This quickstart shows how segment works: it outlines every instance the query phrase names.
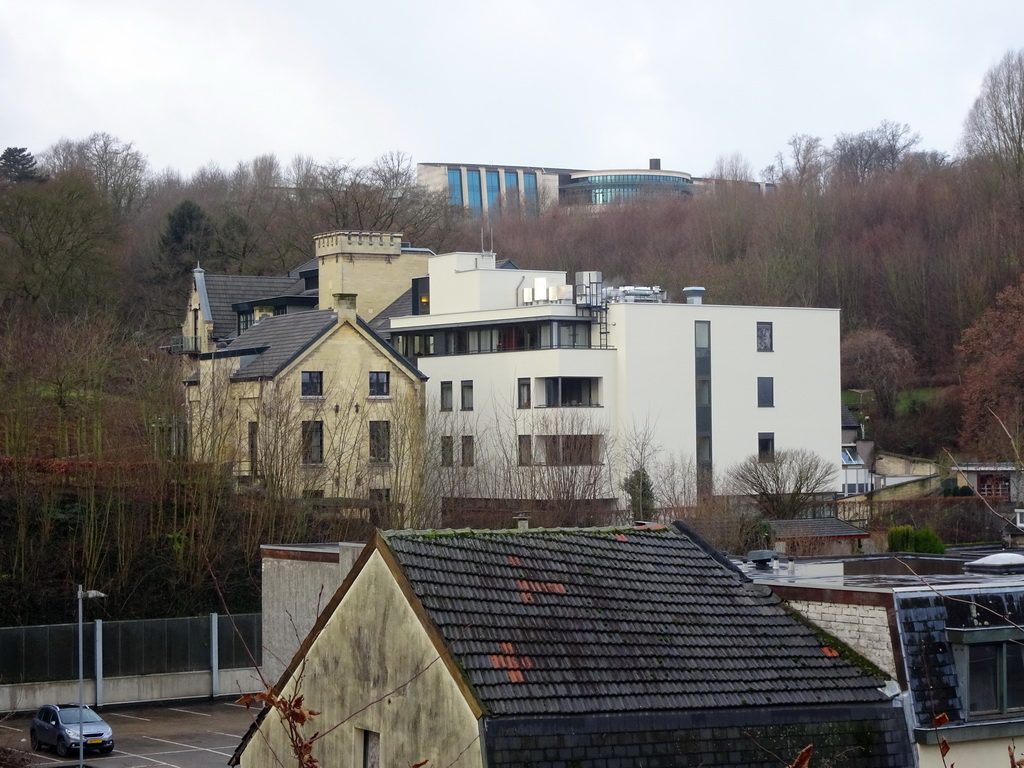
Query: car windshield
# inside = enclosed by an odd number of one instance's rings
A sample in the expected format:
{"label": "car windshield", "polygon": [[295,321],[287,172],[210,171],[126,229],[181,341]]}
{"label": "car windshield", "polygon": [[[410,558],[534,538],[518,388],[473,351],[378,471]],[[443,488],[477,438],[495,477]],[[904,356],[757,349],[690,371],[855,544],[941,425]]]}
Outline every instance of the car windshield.
{"label": "car windshield", "polygon": [[79,712],[82,711],[82,723],[98,722],[102,720],[97,714],[90,709],[86,708],[80,710],[77,708],[60,709],[60,718],[63,724],[79,723]]}

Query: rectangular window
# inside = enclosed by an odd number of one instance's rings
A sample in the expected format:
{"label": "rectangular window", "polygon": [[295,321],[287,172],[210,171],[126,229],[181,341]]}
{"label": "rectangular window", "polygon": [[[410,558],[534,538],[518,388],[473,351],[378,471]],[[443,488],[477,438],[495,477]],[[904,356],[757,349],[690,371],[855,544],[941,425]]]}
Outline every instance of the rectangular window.
{"label": "rectangular window", "polygon": [[461,439],[461,463],[463,467],[472,467],[475,463],[475,445],[473,436],[463,436]]}
{"label": "rectangular window", "polygon": [[574,466],[595,465],[600,463],[600,444],[601,437],[597,435],[546,435],[539,436],[540,444],[543,449],[543,459],[545,464],[552,466]]}
{"label": "rectangular window", "polygon": [[388,397],[390,394],[390,376],[389,372],[383,371],[371,371],[369,374],[369,393],[370,397]]}
{"label": "rectangular window", "polygon": [[[972,719],[977,716],[1006,714],[1024,709],[1024,648],[1019,641],[1010,640],[1005,642],[996,642],[957,644],[953,646],[961,682],[961,695],[966,694],[968,709]],[[1006,628],[1000,628],[1005,637]]]}
{"label": "rectangular window", "polygon": [[758,462],[773,462],[775,454],[775,438],[774,433],[768,432],[758,433]]}
{"label": "rectangular window", "polygon": [[249,475],[254,478],[259,476],[258,455],[259,427],[259,423],[254,421],[248,422],[248,447],[249,469]]}
{"label": "rectangular window", "polygon": [[529,378],[520,378],[518,381],[518,408],[531,408],[531,382]]}
{"label": "rectangular window", "polygon": [[773,377],[757,377],[757,404],[759,408],[774,407],[774,381]]}
{"label": "rectangular window", "polygon": [[301,371],[301,397],[323,397],[323,371]]}
{"label": "rectangular window", "polygon": [[481,175],[479,170],[467,170],[466,174],[467,192],[467,207],[474,216],[480,215],[482,211]]}
{"label": "rectangular window", "polygon": [[513,209],[518,209],[519,203],[519,190],[518,171],[507,169],[504,171],[505,191],[505,195],[506,203]]}
{"label": "rectangular window", "polygon": [[474,407],[473,398],[473,380],[463,380],[461,383],[461,410],[466,411],[472,411]]}
{"label": "rectangular window", "polygon": [[440,384],[440,411],[453,411],[453,386],[451,381],[442,381]]}
{"label": "rectangular window", "polygon": [[323,464],[323,421],[302,421],[301,426],[301,464]]}
{"label": "rectangular window", "polygon": [[452,436],[442,436],[440,440],[440,462],[442,467],[452,467],[454,463],[454,442]]}
{"label": "rectangular window", "polygon": [[523,172],[523,195],[527,214],[531,216],[537,216],[539,212],[539,201],[537,181],[537,177],[535,172]]}
{"label": "rectangular window", "polygon": [[369,421],[369,461],[372,463],[386,463],[390,461],[390,421]]}
{"label": "rectangular window", "polygon": [[591,407],[599,405],[599,378],[571,377],[551,377],[545,379],[545,407]]}
{"label": "rectangular window", "polygon": [[461,169],[457,168],[449,168],[447,172],[448,180],[448,184],[449,204],[460,208],[464,206],[462,184],[462,176]]}
{"label": "rectangular window", "polygon": [[487,198],[487,205],[489,213],[496,214],[500,212],[501,194],[499,179],[499,172],[496,170],[486,170],[485,175]]}
{"label": "rectangular window", "polygon": [[361,768],[380,768],[380,734],[369,730],[361,730]]}
{"label": "rectangular window", "polygon": [[769,352],[773,351],[773,326],[771,322],[757,322],[756,327],[756,348],[758,352]]}
{"label": "rectangular window", "polygon": [[531,466],[533,462],[532,439],[532,435],[518,435],[518,462],[519,466]]}

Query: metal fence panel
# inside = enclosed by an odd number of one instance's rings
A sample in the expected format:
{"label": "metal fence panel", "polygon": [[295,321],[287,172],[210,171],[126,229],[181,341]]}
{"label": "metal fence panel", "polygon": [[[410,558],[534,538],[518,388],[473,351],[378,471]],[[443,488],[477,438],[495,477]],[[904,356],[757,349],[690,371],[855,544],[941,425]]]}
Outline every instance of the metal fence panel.
{"label": "metal fence panel", "polygon": [[[209,670],[210,666],[210,616],[183,618],[103,622],[103,674],[105,678]],[[78,679],[78,628],[77,623],[26,627],[0,628],[0,684],[40,682]],[[252,666],[250,650],[260,662],[261,634],[261,618],[259,614],[244,614],[236,616],[218,616],[218,667],[224,669]],[[83,624],[84,676],[88,679],[95,679],[95,623]]]}

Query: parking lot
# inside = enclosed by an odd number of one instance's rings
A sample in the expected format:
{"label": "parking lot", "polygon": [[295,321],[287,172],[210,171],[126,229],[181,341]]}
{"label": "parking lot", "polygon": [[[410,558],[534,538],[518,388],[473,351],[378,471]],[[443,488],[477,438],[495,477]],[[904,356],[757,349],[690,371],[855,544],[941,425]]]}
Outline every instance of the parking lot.
{"label": "parking lot", "polygon": [[[109,756],[86,752],[85,762],[96,768],[150,768],[154,765],[175,768],[222,768],[233,753],[256,713],[230,700],[205,701],[172,704],[106,707],[96,710],[114,728],[115,750]],[[31,765],[53,767],[77,765],[77,752],[74,760],[62,759],[47,749],[32,753],[29,743],[29,727],[32,716],[22,715],[0,720],[0,744],[22,750],[29,754]]]}

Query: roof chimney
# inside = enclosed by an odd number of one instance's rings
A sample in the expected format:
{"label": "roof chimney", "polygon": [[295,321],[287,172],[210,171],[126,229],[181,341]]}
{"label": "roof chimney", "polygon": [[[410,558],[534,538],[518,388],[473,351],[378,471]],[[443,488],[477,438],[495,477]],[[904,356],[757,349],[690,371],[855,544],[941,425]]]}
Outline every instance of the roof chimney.
{"label": "roof chimney", "polygon": [[356,319],[356,302],[357,294],[349,293],[334,293],[332,296],[332,307],[339,317],[339,322],[343,320],[347,320],[354,323]]}
{"label": "roof chimney", "polygon": [[661,170],[661,162],[660,158],[651,158],[649,161],[649,170]]}
{"label": "roof chimney", "polygon": [[518,529],[521,530],[529,530],[529,515],[525,513],[520,514],[515,516],[513,520],[516,520]]}
{"label": "roof chimney", "polygon": [[683,289],[683,293],[687,304],[696,305],[701,305],[703,302],[703,297],[705,293],[705,288],[697,286],[688,286]]}

